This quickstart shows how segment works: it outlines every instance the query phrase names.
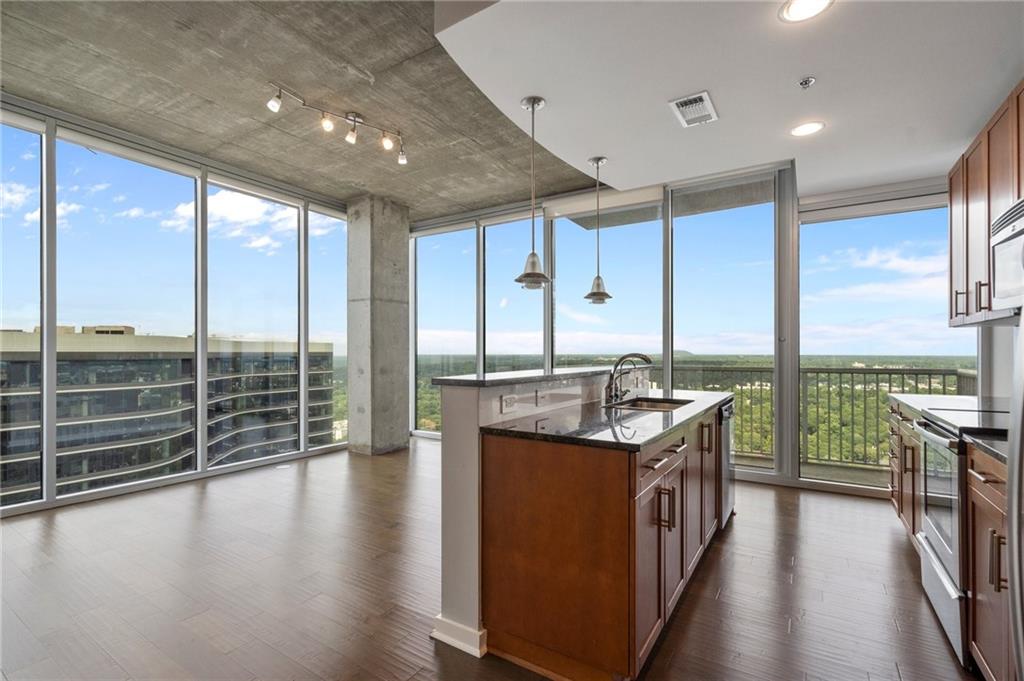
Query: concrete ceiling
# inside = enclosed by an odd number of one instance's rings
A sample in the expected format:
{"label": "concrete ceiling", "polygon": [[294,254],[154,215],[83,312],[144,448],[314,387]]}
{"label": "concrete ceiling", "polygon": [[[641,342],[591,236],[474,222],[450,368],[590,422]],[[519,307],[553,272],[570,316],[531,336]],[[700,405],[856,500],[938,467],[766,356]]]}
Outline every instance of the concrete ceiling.
{"label": "concrete ceiling", "polygon": [[[369,191],[408,204],[413,220],[435,217],[529,198],[529,138],[481,94],[433,37],[433,3],[421,2],[0,2],[0,82],[4,91],[343,201]],[[273,79],[301,93],[309,103],[338,112],[359,111],[368,121],[403,131],[410,163],[403,167],[366,130],[356,146],[345,143],[341,124],[331,136],[321,132],[315,112],[298,109],[287,101],[277,116],[265,108]],[[589,186],[590,179],[541,149],[538,155],[538,191],[545,195]]]}
{"label": "concrete ceiling", "polygon": [[[538,114],[538,140],[557,156],[586,172],[588,156],[609,156],[601,177],[618,190],[681,180],[795,158],[799,192],[803,196],[943,175],[1024,73],[1024,2],[859,2],[839,0],[827,12],[802,24],[786,24],[777,19],[778,2],[499,2],[441,24],[437,37],[465,72],[500,109],[525,129],[529,120],[518,104],[524,94],[546,96],[549,105]],[[709,89],[721,120],[684,130],[667,104],[672,99]],[[795,139],[787,131],[803,121],[823,119],[828,127],[816,136]],[[805,92],[796,83],[810,73],[818,82]]]}

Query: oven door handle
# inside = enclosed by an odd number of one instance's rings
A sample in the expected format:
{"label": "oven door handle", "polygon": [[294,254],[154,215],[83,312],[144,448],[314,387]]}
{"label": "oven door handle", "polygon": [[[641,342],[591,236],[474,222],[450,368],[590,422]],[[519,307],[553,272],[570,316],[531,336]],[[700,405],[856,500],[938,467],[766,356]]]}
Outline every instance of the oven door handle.
{"label": "oven door handle", "polygon": [[931,424],[923,419],[917,419],[914,424],[914,430],[920,434],[923,439],[927,440],[930,444],[958,453],[959,443],[958,439],[951,439],[943,433],[939,433],[932,430]]}

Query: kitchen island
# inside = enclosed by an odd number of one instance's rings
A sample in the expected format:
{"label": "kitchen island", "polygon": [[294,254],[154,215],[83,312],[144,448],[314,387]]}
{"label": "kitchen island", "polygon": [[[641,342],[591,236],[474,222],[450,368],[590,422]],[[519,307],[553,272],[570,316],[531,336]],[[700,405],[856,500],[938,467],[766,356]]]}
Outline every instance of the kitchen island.
{"label": "kitchen island", "polygon": [[600,401],[584,402],[482,427],[482,619],[489,651],[552,678],[589,679],[635,679],[719,525],[719,497],[723,471],[719,463],[718,407],[732,400],[731,393],[640,389],[630,393],[620,406],[605,407]]}

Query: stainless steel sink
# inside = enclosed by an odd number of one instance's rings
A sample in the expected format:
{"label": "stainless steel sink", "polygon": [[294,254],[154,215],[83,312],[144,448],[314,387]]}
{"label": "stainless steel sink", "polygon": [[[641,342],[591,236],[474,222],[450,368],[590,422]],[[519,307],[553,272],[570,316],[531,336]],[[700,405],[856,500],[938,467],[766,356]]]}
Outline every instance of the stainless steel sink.
{"label": "stainless steel sink", "polygon": [[666,398],[638,397],[610,404],[608,406],[620,409],[646,411],[652,411],[669,412],[689,404],[694,400]]}

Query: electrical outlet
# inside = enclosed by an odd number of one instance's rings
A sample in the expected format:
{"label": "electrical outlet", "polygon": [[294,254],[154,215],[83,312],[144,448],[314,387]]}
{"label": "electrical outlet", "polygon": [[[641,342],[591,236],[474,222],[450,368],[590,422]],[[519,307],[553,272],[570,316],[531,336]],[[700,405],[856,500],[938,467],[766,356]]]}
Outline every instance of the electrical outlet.
{"label": "electrical outlet", "polygon": [[501,413],[505,414],[515,410],[517,402],[517,396],[513,394],[514,395],[502,395],[500,399],[500,405]]}

